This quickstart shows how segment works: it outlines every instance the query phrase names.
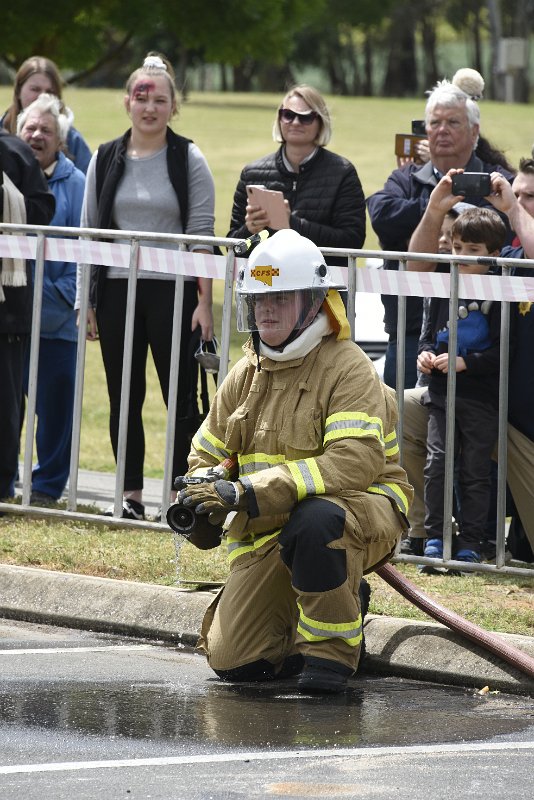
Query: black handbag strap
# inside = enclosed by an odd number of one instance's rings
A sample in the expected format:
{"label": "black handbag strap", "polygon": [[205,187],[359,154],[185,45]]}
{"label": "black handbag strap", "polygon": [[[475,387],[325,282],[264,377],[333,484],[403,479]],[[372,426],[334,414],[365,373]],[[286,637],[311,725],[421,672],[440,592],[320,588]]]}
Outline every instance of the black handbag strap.
{"label": "black handbag strap", "polygon": [[201,388],[202,414],[205,419],[209,411],[209,397],[207,383],[207,374],[204,368],[199,364],[200,372]]}

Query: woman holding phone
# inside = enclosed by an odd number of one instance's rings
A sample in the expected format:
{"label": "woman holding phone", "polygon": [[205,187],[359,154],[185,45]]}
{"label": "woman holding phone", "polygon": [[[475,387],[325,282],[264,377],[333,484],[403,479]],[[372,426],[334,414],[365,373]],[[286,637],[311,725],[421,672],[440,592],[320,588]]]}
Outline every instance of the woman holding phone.
{"label": "woman holding phone", "polygon": [[[229,237],[246,238],[264,229],[277,230],[283,227],[290,228],[312,240],[318,247],[361,248],[365,240],[365,202],[363,190],[355,168],[347,159],[326,149],[331,136],[331,120],[324,98],[312,86],[300,85],[293,88],[286,94],[277,110],[273,126],[273,139],[281,144],[278,150],[244,167],[234,195]],[[275,220],[267,204],[255,199],[258,195],[246,189],[251,186],[282,192],[286,216]]]}

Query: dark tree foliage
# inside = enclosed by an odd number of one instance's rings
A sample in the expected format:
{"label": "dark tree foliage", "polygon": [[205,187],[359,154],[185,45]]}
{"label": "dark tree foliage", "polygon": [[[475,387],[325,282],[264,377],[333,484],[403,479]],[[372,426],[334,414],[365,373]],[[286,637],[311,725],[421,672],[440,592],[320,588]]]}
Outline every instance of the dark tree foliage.
{"label": "dark tree foliage", "polygon": [[415,31],[417,20],[417,15],[414,2],[409,1],[397,4],[392,11],[387,33],[388,51],[387,68],[382,93],[386,96],[413,96],[417,91],[418,86],[415,51]]}
{"label": "dark tree foliage", "polygon": [[[38,4],[24,0],[3,0],[0,59],[14,70],[30,55],[46,55],[54,60],[70,81],[92,85],[119,86],[150,49],[166,53],[176,67],[179,85],[187,91],[187,70],[196,65],[219,64],[224,89],[279,91],[294,81],[297,72],[310,67],[321,70],[332,93],[399,96],[419,95],[441,76],[436,54],[440,29],[445,21],[473,44],[472,66],[483,73],[491,85],[492,69],[482,63],[482,43],[491,38],[494,62],[499,36],[528,36],[534,14],[534,0],[408,0],[235,0],[153,0],[148,4],[143,0],[61,0]],[[498,19],[498,33],[493,19]]]}

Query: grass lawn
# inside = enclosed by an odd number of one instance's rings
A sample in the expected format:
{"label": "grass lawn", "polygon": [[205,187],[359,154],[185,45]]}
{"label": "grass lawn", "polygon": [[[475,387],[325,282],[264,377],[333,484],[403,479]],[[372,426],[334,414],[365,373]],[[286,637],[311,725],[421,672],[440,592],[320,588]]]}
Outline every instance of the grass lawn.
{"label": "grass lawn", "polygon": [[[80,523],[31,520],[20,517],[0,518],[0,562],[10,564],[165,585],[174,585],[178,578],[185,581],[223,581],[227,573],[225,547],[203,552],[186,543],[176,551],[172,535],[147,532],[108,530],[104,527]],[[525,578],[484,575],[473,575],[460,577],[420,575],[412,565],[397,565],[398,569],[422,590],[438,602],[485,629],[534,636],[534,582]],[[374,613],[428,621],[428,617],[400,595],[373,572],[368,578],[373,589],[370,611]]]}
{"label": "grass lawn", "polygon": [[[4,562],[169,584],[176,580],[175,550],[171,536],[109,532],[100,527],[67,523],[50,523],[6,517],[0,520],[0,560]],[[280,95],[216,94],[192,94],[183,106],[173,128],[194,140],[203,151],[213,172],[216,186],[216,234],[224,237],[227,233],[234,190],[243,165],[275,149],[270,130]],[[411,119],[423,117],[424,100],[329,97],[334,133],[330,149],[349,158],[355,164],[367,196],[381,187],[395,165],[393,146],[395,132],[409,132]],[[477,576],[466,578],[419,578],[412,567],[402,567],[412,578],[472,620],[491,628],[533,634],[533,593],[531,581]],[[113,472],[114,465],[108,433],[108,402],[98,344],[88,343],[80,467]],[[129,126],[119,90],[66,89],[65,100],[75,113],[75,123],[92,148],[121,134]],[[503,149],[512,163],[530,154],[533,138],[530,106],[482,102],[483,132],[493,143]],[[165,432],[165,413],[155,372],[150,363],[145,415],[146,437],[146,476],[162,477]],[[188,546],[181,548],[180,565],[181,575],[189,579],[224,579],[226,564],[219,551],[202,554]],[[372,577],[375,592],[372,611],[425,618],[378,578]],[[0,86],[0,110],[8,107],[12,90]],[[231,358],[238,359],[243,338],[233,333]],[[220,320],[222,286],[215,286],[216,318]],[[372,250],[379,246],[369,225],[366,246]]]}

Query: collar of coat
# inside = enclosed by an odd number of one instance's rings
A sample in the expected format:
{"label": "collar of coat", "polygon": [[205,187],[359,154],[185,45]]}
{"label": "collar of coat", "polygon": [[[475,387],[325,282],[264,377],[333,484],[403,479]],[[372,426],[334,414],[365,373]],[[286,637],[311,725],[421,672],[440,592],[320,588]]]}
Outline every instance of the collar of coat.
{"label": "collar of coat", "polygon": [[[412,173],[414,179],[423,184],[434,186],[437,184],[438,180],[435,173],[435,168],[431,161],[428,162]],[[483,162],[473,153],[470,159],[464,167],[464,170],[470,172],[485,172]]]}

